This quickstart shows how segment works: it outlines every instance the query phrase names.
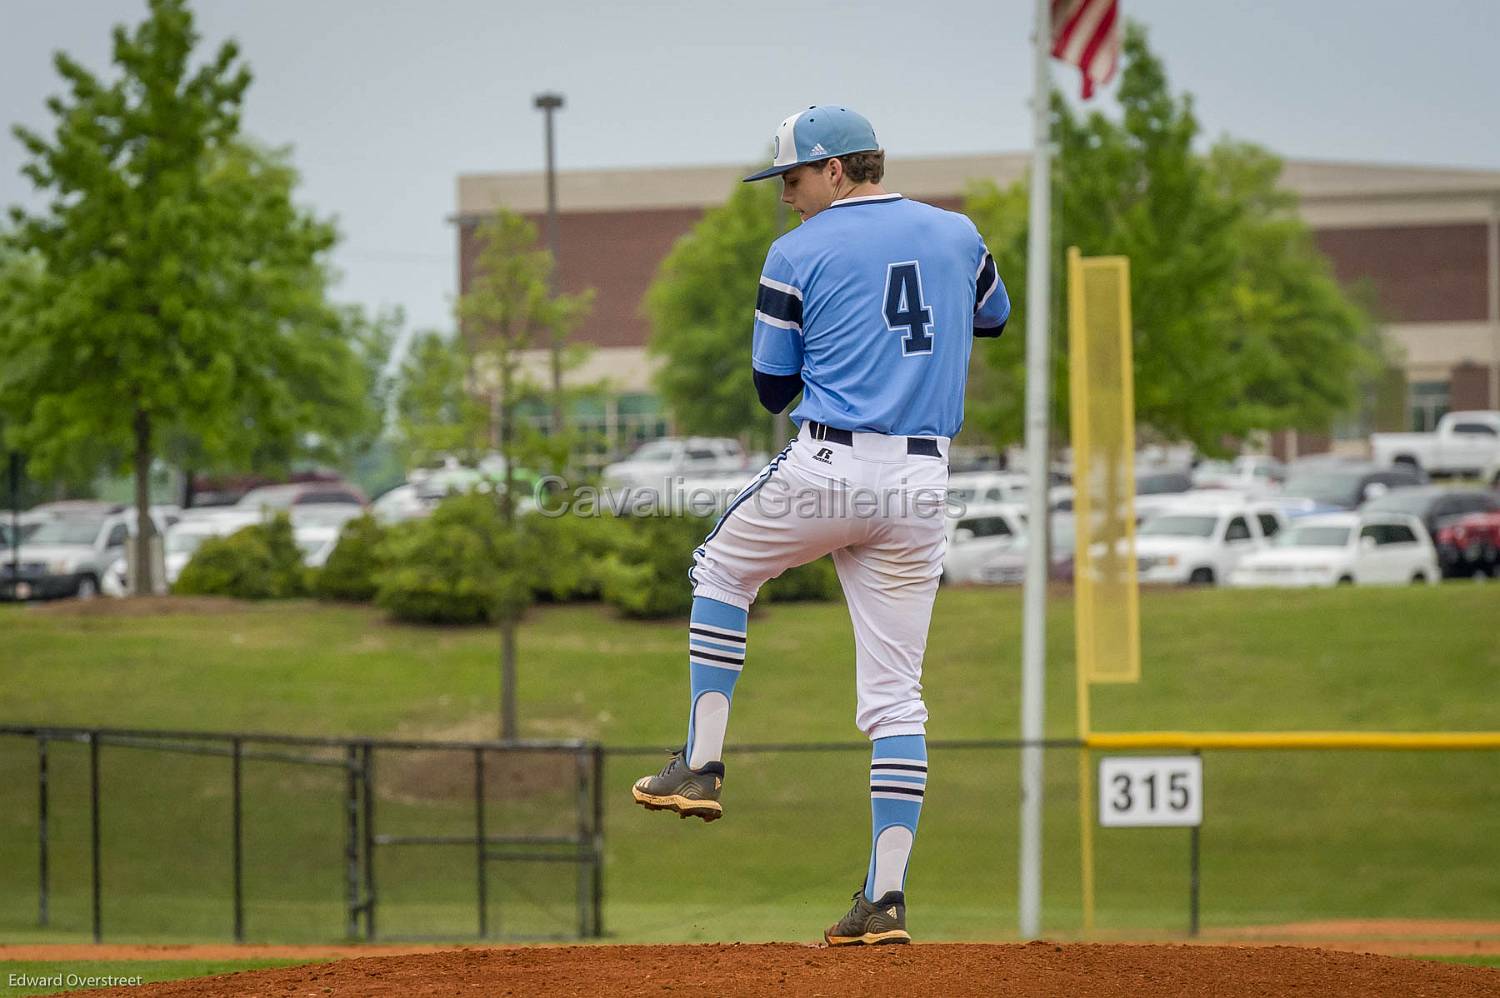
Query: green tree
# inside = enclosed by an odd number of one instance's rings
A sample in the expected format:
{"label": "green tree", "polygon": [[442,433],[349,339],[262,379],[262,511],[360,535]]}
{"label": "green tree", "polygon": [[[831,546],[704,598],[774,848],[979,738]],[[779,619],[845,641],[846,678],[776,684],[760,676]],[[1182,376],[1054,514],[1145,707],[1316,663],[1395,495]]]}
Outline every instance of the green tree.
{"label": "green tree", "polygon": [[475,464],[488,449],[488,404],[469,382],[473,359],[463,339],[432,331],[416,334],[398,376],[397,403],[397,427],[408,465],[424,463],[437,456],[450,454],[467,464]]}
{"label": "green tree", "polygon": [[334,227],[293,205],[296,176],[285,153],[254,148],[239,136],[240,106],[252,76],[231,42],[206,59],[194,55],[199,38],[186,0],[150,0],[149,17],[132,30],[117,26],[112,37],[116,78],[104,81],[62,52],[54,60],[69,92],[47,102],[57,121],[51,138],[21,127],[14,130],[31,157],[22,171],[51,201],[35,214],[12,208],[14,248],[36,263],[20,304],[21,321],[8,324],[0,349],[0,406],[22,418],[12,434],[40,472],[60,466],[81,446],[123,452],[135,474],[141,560],[152,529],[146,512],[149,466],[169,440],[200,449],[204,461],[243,461],[267,447],[290,453],[310,442],[341,440],[369,432],[372,404],[356,337],[345,314],[328,304],[326,254],[336,241]]}
{"label": "green tree", "polygon": [[772,241],[796,224],[780,204],[777,183],[739,184],[725,203],[708,211],[690,233],[680,239],[661,265],[645,301],[652,328],[649,351],[664,361],[656,376],[656,385],[680,426],[691,433],[748,437],[755,446],[771,446],[775,420],[758,404],[750,367],[752,315],[761,269]]}
{"label": "green tree", "polygon": [[[535,227],[519,216],[502,210],[477,230],[479,249],[469,290],[459,299],[460,338],[469,361],[464,371],[467,392],[482,400],[486,443],[502,458],[504,479],[499,497],[501,534],[492,551],[525,552],[528,546],[516,539],[520,532],[515,521],[519,463],[546,461],[557,467],[565,457],[556,451],[566,440],[546,437],[518,416],[522,405],[545,397],[542,389],[524,370],[528,353],[558,341],[588,314],[593,294],[553,294],[550,278],[554,263],[550,253],[537,247]],[[519,619],[529,603],[533,589],[526,558],[518,555],[500,566],[492,612],[501,632],[501,738],[517,738],[516,678],[517,668],[516,632]],[[454,411],[469,419],[477,411],[472,405]]]}
{"label": "green tree", "polygon": [[[1192,149],[1200,131],[1190,96],[1173,96],[1161,61],[1150,50],[1144,30],[1132,23],[1126,31],[1118,121],[1096,111],[1082,117],[1053,95],[1053,269],[1056,297],[1049,308],[1054,346],[1053,387],[1055,424],[1066,428],[1068,394],[1063,249],[1074,244],[1086,255],[1124,255],[1130,257],[1136,413],[1144,431],[1214,452],[1255,430],[1283,428],[1326,429],[1331,417],[1355,406],[1362,385],[1382,364],[1379,342],[1368,314],[1339,288],[1296,213],[1295,197],[1278,187],[1280,162],[1261,148],[1224,140],[1203,156]],[[983,232],[1014,301],[1012,329],[1025,328],[1027,197],[1024,181],[1004,190],[985,183],[973,188],[964,208]],[[1025,354],[1017,340],[983,349],[971,392],[970,415],[999,444],[1021,438]]]}

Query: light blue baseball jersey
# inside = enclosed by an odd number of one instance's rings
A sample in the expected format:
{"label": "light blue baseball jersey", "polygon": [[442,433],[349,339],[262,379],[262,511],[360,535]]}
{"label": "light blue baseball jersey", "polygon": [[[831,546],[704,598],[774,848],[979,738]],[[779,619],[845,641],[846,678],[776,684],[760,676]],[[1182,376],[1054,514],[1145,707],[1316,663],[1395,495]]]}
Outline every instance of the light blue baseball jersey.
{"label": "light blue baseball jersey", "polygon": [[814,420],[835,428],[913,436],[955,436],[962,425],[966,381],[974,334],[1003,326],[1010,313],[1010,301],[993,261],[973,223],[965,216],[891,194],[839,200],[772,244],[760,281],[753,332],[752,367],[768,375],[802,375],[804,398],[792,414],[793,421]]}

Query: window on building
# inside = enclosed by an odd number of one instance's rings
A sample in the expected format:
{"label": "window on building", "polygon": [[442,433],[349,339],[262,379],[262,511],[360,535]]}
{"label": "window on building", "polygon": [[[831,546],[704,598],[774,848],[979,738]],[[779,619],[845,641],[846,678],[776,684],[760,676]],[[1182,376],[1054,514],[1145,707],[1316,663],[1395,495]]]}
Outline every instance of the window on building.
{"label": "window on building", "polygon": [[1429,432],[1435,429],[1439,419],[1449,411],[1450,403],[1450,384],[1444,380],[1431,382],[1412,382],[1409,387],[1409,424],[1413,432]]}

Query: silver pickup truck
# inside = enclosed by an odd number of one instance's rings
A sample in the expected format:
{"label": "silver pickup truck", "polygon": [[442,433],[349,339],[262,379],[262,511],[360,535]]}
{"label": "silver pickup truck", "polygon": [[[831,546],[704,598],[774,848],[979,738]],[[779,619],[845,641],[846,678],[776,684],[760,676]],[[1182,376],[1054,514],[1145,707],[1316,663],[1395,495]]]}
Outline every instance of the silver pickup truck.
{"label": "silver pickup truck", "polygon": [[1500,410],[1450,412],[1440,419],[1435,431],[1430,433],[1378,433],[1371,436],[1372,459],[1379,465],[1408,464],[1421,469],[1433,476],[1480,476],[1500,463]]}
{"label": "silver pickup truck", "polygon": [[[69,510],[47,518],[29,536],[23,532],[19,551],[3,550],[0,559],[0,600],[22,601],[74,596],[86,599],[100,594],[103,574],[114,561],[122,557],[135,524],[136,512],[122,506],[74,503]],[[164,512],[159,507],[151,510],[156,531],[163,532],[176,514]]]}

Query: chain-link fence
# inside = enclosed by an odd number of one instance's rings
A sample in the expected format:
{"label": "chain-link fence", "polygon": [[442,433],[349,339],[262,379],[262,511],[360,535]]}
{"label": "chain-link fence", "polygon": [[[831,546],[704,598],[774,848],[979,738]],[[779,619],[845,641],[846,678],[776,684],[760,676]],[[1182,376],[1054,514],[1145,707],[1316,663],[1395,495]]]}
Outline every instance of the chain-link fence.
{"label": "chain-link fence", "polygon": [[[351,939],[590,938],[602,933],[602,752],[585,742],[491,743],[315,738],[245,733],[172,732],[11,726],[0,728],[0,756],[5,762],[2,920],[64,931],[87,931],[95,938],[231,935],[236,940],[346,937]],[[23,898],[35,899],[30,920],[22,916]],[[22,867],[31,868],[30,890],[23,889]]]}
{"label": "chain-link fence", "polygon": [[[709,825],[644,811],[631,803],[629,784],[665,761],[663,750],[573,743],[442,743],[53,728],[0,728],[0,930],[7,938],[88,937],[122,940],[222,938],[271,941],[601,937],[642,941],[816,939],[864,877],[869,844],[868,744],[731,745],[726,753],[725,818]],[[1204,930],[1345,919],[1495,919],[1500,906],[1500,807],[1496,807],[1496,753],[1488,751],[1246,750],[1203,750],[1203,824],[1199,831],[1201,918]],[[1015,935],[1019,741],[932,741],[927,794],[908,878],[911,928],[921,939],[1004,939]],[[1193,834],[1186,828],[1093,828],[1095,929],[1099,934],[1185,934],[1189,929]],[[1071,935],[1083,932],[1079,742],[1064,738],[1045,743],[1044,932]],[[1089,766],[1112,754],[1093,750]]]}

